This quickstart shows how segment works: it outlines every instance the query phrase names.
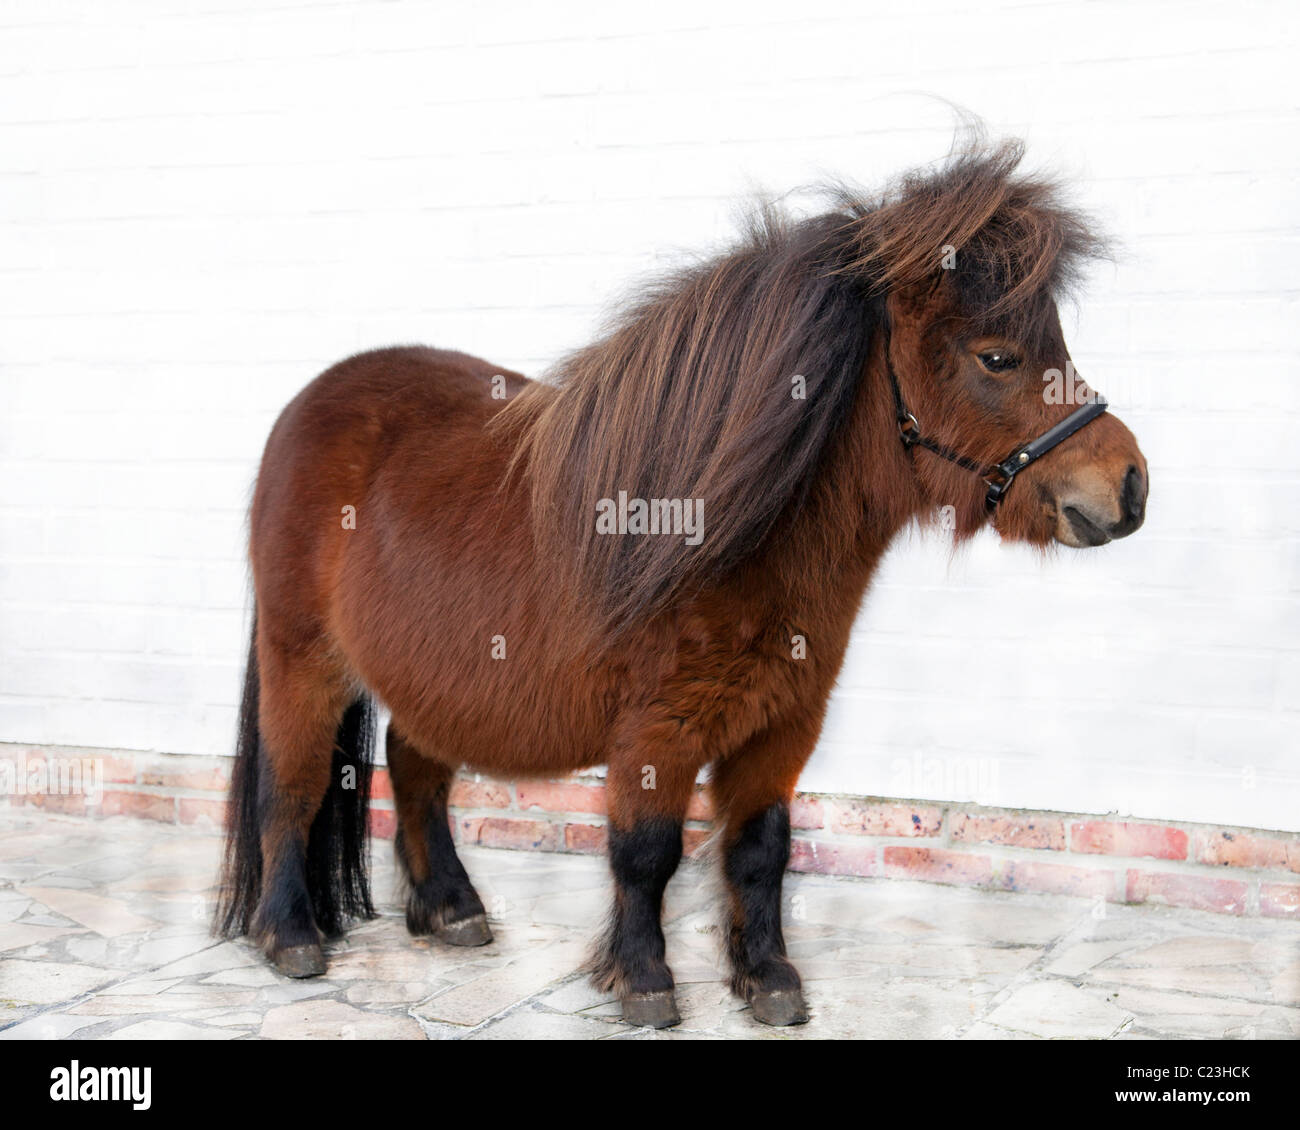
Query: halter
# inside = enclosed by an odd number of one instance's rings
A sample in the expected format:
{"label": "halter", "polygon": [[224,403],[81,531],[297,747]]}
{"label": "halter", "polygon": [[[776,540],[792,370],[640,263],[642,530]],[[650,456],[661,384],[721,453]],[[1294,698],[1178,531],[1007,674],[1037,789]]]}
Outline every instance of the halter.
{"label": "halter", "polygon": [[990,466],[982,465],[925,436],[915,416],[907,410],[889,352],[889,342],[886,338],[886,364],[891,384],[900,436],[905,450],[922,447],[942,458],[982,477],[987,487],[986,506],[992,511],[1006,494],[1017,474],[1108,410],[1108,402],[1099,395],[1091,402],[1084,404],[1036,438],[1018,447],[1005,460]]}

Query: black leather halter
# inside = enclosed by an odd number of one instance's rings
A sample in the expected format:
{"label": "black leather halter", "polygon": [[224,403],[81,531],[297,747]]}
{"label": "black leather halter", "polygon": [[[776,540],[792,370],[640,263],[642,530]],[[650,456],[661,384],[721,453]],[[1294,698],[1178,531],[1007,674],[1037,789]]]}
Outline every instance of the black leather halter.
{"label": "black leather halter", "polygon": [[915,416],[906,408],[886,340],[886,364],[891,384],[901,440],[906,451],[919,446],[983,478],[987,486],[986,507],[992,511],[1006,494],[1017,474],[1108,410],[1108,402],[1098,394],[1094,401],[1084,404],[1036,438],[1016,448],[1007,458],[988,467],[924,436]]}

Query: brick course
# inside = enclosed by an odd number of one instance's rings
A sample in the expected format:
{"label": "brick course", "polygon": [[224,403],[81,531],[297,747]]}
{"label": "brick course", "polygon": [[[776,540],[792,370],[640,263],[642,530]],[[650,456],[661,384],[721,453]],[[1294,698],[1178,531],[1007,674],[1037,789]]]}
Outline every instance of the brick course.
{"label": "brick course", "polygon": [[[1063,895],[1112,902],[1155,903],[1225,914],[1300,919],[1299,834],[1055,813],[987,809],[974,806],[800,792],[792,805],[793,838],[789,868],[794,871],[877,879],[933,882],[1015,892]],[[605,851],[604,783],[598,775],[510,783],[464,773],[452,785],[450,823],[458,842],[505,849],[591,854]],[[223,823],[229,759],[0,745],[0,758],[64,758],[95,761],[103,766],[103,796],[96,805],[80,794],[0,797],[0,805],[27,805],[65,814],[138,818],[213,828]],[[700,789],[692,801],[684,834],[686,854],[700,856],[714,833],[706,791]],[[397,828],[391,789],[381,785],[371,798],[370,823],[374,836],[391,840]],[[379,766],[373,781],[387,782],[387,772]]]}

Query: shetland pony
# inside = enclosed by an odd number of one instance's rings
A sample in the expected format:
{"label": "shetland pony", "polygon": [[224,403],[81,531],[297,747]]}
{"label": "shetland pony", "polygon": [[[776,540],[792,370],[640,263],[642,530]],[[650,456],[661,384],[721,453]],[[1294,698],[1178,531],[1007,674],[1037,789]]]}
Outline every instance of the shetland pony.
{"label": "shetland pony", "polygon": [[[807,1020],[799,975],[785,954],[780,911],[793,789],[813,749],[864,591],[896,533],[944,508],[959,539],[990,525],[1006,540],[1085,547],[1130,534],[1144,520],[1147,465],[1127,427],[1098,409],[1082,428],[1043,382],[1068,362],[1056,302],[1102,245],[1050,182],[1017,173],[1020,145],[968,146],[935,170],[909,174],[872,199],[838,188],[826,213],[801,219],[762,209],[734,250],[652,284],[597,341],[567,358],[544,384],[458,352],[409,346],[362,353],[327,370],[293,399],[272,428],[250,512],[255,614],[231,796],[219,931],[253,935],[277,969],[294,978],[325,972],[321,938],[373,912],[367,879],[366,807],[376,699],[392,710],[387,739],[408,930],[467,947],[492,940],[483,905],[457,855],[449,829],[448,788],[461,765],[504,776],[550,775],[605,764],[613,912],[592,967],[597,985],[618,995],[627,1022],[662,1027],[679,1021],[660,920],[662,895],[681,858],[683,818],[699,771],[708,765],[728,897],[726,932],[732,987],[762,1023],[785,1025]],[[1006,453],[1047,431],[1055,441],[1018,475]],[[701,523],[694,539],[675,517],[694,502]],[[623,519],[608,528],[614,499]]]}

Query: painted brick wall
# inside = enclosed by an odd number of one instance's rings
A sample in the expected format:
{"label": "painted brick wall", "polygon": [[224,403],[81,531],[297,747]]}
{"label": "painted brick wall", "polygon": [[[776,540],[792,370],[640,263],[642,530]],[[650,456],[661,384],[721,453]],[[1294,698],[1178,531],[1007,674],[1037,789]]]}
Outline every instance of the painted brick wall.
{"label": "painted brick wall", "polygon": [[874,11],[863,3],[462,4],[224,0],[6,0],[0,25],[0,740],[218,755],[230,747],[245,615],[244,510],[259,449],[279,407],[321,367],[356,349],[409,340],[459,347],[533,373],[593,334],[601,307],[635,274],[727,238],[736,204],[755,185],[781,191],[830,171],[869,183],[945,150],[953,120],[938,94],[1029,140],[1032,162],[1064,169],[1124,244],[1120,262],[1100,271],[1067,327],[1078,366],[1137,431],[1152,465],[1153,493],[1147,528],[1129,543],[1049,562],[983,539],[954,560],[935,538],[900,544],[865,606],[823,740],[802,784],[807,790],[1300,830],[1300,412],[1296,332],[1300,118],[1293,93],[1298,11],[1292,3],[989,3],[931,0]]}

